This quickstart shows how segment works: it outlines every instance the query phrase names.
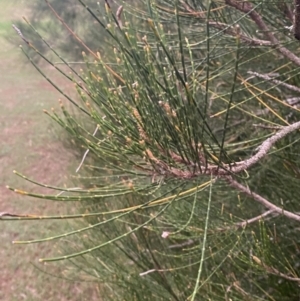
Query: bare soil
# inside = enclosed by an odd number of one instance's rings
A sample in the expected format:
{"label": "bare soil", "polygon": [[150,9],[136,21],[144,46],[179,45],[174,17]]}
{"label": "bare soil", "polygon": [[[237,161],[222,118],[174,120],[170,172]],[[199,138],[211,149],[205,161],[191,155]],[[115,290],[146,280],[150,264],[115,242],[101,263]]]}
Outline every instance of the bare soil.
{"label": "bare soil", "polygon": [[[53,107],[59,111],[58,98],[64,99],[22,56],[18,46],[10,44],[1,34],[1,21],[5,23],[16,17],[20,18],[26,6],[26,1],[2,0],[0,5],[2,21],[0,20],[0,159],[0,212],[25,213],[59,213],[62,209],[62,204],[21,196],[7,189],[6,185],[29,191],[36,191],[36,187],[15,175],[13,169],[40,182],[53,185],[63,185],[70,182],[67,176],[70,170],[75,170],[78,163],[72,154],[65,147],[62,142],[63,132],[47,115],[43,113],[43,109],[49,110]],[[61,224],[51,222],[24,222],[0,221],[0,252],[1,260],[0,283],[0,300],[28,300],[32,301],[43,300],[98,300],[95,285],[91,284],[69,282],[63,279],[52,277],[39,271],[32,264],[38,265],[38,259],[49,254],[53,251],[51,245],[36,244],[31,246],[12,245],[11,241],[18,239],[30,239],[44,236],[49,233],[61,233]],[[68,92],[73,91],[72,84],[63,80],[53,69],[45,66],[46,72]],[[11,28],[10,35],[15,34]],[[56,272],[52,269],[49,273]]]}

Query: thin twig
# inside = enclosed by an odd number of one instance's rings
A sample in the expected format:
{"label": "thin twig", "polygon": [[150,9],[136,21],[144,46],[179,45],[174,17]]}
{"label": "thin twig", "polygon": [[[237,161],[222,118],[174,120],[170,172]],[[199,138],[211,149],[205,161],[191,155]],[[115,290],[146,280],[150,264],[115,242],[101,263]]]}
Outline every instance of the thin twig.
{"label": "thin twig", "polygon": [[[282,46],[278,40],[271,31],[263,20],[260,14],[255,11],[251,2],[246,1],[228,0],[224,0],[227,5],[232,7],[244,13],[249,15],[251,19],[255,22],[258,27],[264,34],[273,45],[274,46],[276,46],[276,49],[287,58],[291,61],[295,63],[296,65],[300,66],[300,58],[292,52],[286,48]],[[300,18],[299,21],[300,23]]]}
{"label": "thin twig", "polygon": [[273,214],[278,215],[273,209],[271,209],[267,211],[258,216],[245,220],[241,222],[235,223],[231,225],[224,227],[220,227],[215,229],[214,231],[218,231],[222,232],[230,230],[238,229],[239,228],[243,228],[262,219],[263,218],[273,213]]}
{"label": "thin twig", "polygon": [[288,84],[279,80],[277,80],[273,78],[266,74],[261,74],[256,72],[250,71],[246,72],[259,78],[265,79],[266,81],[270,81],[278,85],[281,85],[286,88],[292,91],[300,93],[300,88],[297,87],[293,85]]}
{"label": "thin twig", "polygon": [[261,145],[256,148],[257,151],[258,152],[251,157],[245,160],[228,164],[223,164],[221,170],[219,166],[212,164],[208,164],[205,166],[198,166],[195,162],[194,165],[197,169],[192,171],[179,169],[180,168],[171,167],[163,161],[157,159],[161,168],[157,169],[155,175],[162,175],[165,177],[172,177],[184,179],[191,179],[203,175],[203,174],[208,175],[224,176],[235,173],[236,174],[246,170],[254,165],[264,158],[268,153],[275,143],[283,138],[292,132],[300,129],[300,121],[299,121],[290,125],[281,127],[279,131],[272,136],[265,140]]}
{"label": "thin twig", "polygon": [[123,26],[122,23],[121,15],[123,11],[123,6],[120,6],[117,11],[116,14],[116,18],[118,22],[119,27],[122,29]]}
{"label": "thin twig", "polygon": [[63,191],[59,192],[56,196],[57,197],[65,193],[66,192],[74,191],[83,189],[80,187],[75,187],[73,188],[69,188],[68,191]]}
{"label": "thin twig", "polygon": [[282,273],[273,267],[270,267],[268,266],[264,263],[257,257],[256,256],[252,256],[253,261],[254,261],[259,265],[260,265],[265,268],[266,271],[272,274],[283,278],[291,281],[300,282],[300,278],[296,278],[291,276],[285,275],[287,274]]}
{"label": "thin twig", "polygon": [[30,44],[28,40],[25,38],[20,29],[13,24],[12,25],[12,26],[17,33],[22,39],[25,43],[29,45]]}
{"label": "thin twig", "polygon": [[[248,159],[238,162],[235,163],[235,166],[232,167],[231,170],[233,173],[238,173],[249,168],[258,162],[266,156],[268,152],[276,142],[280,140],[292,132],[293,132],[300,129],[300,121],[299,121],[290,125],[282,127],[277,133],[267,139],[257,148],[258,152],[254,155]],[[219,174],[224,174],[228,171],[224,170],[219,170]],[[229,166],[230,165],[225,166],[228,168]]]}
{"label": "thin twig", "polygon": [[[213,164],[208,164],[205,166],[200,166],[195,163],[190,163],[187,165],[197,167],[193,171],[178,169],[180,168],[170,167],[168,164],[161,160],[156,159],[160,166],[153,175],[154,176],[162,175],[165,177],[172,177],[184,179],[189,179],[194,178],[200,176],[204,174],[209,175],[213,174],[219,176],[223,176],[228,175],[234,173],[239,173],[254,165],[264,157],[265,157],[270,149],[276,142],[284,137],[291,132],[300,128],[300,121],[291,125],[285,127],[281,127],[279,131],[273,136],[264,141],[260,146],[255,149],[259,151],[255,155],[245,160],[229,164],[222,164],[223,169],[219,169],[217,165]],[[201,154],[198,155],[201,156]]]}
{"label": "thin twig", "polygon": [[258,216],[252,218],[244,221],[243,222],[239,222],[233,225],[234,227],[241,228],[246,227],[248,225],[260,220],[265,217],[275,212],[275,210],[273,209],[271,209],[267,211]]}
{"label": "thin twig", "polygon": [[278,130],[282,128],[282,126],[265,125],[263,125],[265,124],[253,124],[254,127],[257,127],[267,129]]}
{"label": "thin twig", "polygon": [[21,214],[15,214],[7,212],[0,212],[0,220],[12,220],[12,218],[16,218],[20,219],[25,218],[33,218],[37,217],[35,215]]}
{"label": "thin twig", "polygon": [[184,242],[179,244],[174,244],[167,247],[170,249],[174,249],[181,248],[192,245],[193,244],[197,241],[195,240],[190,239]]}
{"label": "thin twig", "polygon": [[[85,159],[89,152],[89,149],[87,149],[83,156],[83,157],[77,169],[76,168],[76,173],[79,171],[82,165],[85,160]],[[99,125],[97,125],[95,130],[92,136],[95,136],[99,128]]]}
{"label": "thin twig", "polygon": [[[292,132],[300,129],[300,120],[290,125],[282,127],[278,132],[264,141],[260,146],[256,148],[257,153],[251,157],[245,160],[237,162],[233,164],[228,164],[222,165],[223,169],[218,169],[218,167],[214,165],[208,165],[205,172],[206,175],[215,174],[221,176],[227,175],[230,173],[239,173],[249,168],[257,163],[266,156],[269,151],[275,143],[283,138]],[[196,173],[188,175],[185,172],[185,178],[191,178],[197,176],[202,173]],[[174,172],[171,174],[176,175],[176,173]]]}
{"label": "thin twig", "polygon": [[7,216],[12,217],[18,216],[19,215],[11,214],[8,212],[0,212],[0,218],[5,217]]}
{"label": "thin twig", "polygon": [[300,215],[285,210],[275,205],[266,199],[252,191],[247,187],[239,183],[230,176],[226,176],[228,177],[224,177],[230,185],[231,186],[244,193],[253,199],[261,204],[265,207],[289,218],[300,222]]}
{"label": "thin twig", "polygon": [[164,272],[167,270],[154,269],[150,269],[150,270],[140,273],[139,276],[144,276],[151,273],[156,272]]}

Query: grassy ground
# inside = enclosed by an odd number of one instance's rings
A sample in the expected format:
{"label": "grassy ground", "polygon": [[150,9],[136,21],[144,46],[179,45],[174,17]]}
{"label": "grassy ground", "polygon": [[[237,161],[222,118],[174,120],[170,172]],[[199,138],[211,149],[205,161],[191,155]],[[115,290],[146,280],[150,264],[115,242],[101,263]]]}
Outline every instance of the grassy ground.
{"label": "grassy ground", "polygon": [[[17,45],[12,45],[5,39],[4,35],[16,35],[11,27],[12,21],[21,18],[26,10],[26,1],[10,0],[2,0],[0,6],[0,72],[1,76],[0,87],[1,94],[0,109],[0,212],[29,213],[58,213],[63,211],[62,204],[49,202],[19,196],[7,190],[5,185],[32,190],[34,188],[12,173],[14,169],[40,181],[57,185],[62,185],[69,181],[65,176],[69,170],[76,168],[69,162],[79,163],[64,149],[59,137],[60,131],[43,112],[43,108],[49,110],[53,107],[58,107],[56,100],[61,97],[48,82],[39,75],[23,56]],[[76,283],[53,277],[39,271],[34,265],[45,270],[45,266],[38,263],[38,258],[53,254],[52,245],[12,245],[10,241],[36,238],[63,231],[68,226],[61,223],[47,222],[7,222],[0,222],[0,236],[1,244],[0,251],[1,261],[0,284],[0,300],[73,300],[95,300],[96,292],[92,285]],[[62,84],[64,82],[47,66],[47,72]],[[72,91],[71,84],[64,83],[64,90],[68,92]],[[49,273],[56,273],[56,267],[46,267]]]}

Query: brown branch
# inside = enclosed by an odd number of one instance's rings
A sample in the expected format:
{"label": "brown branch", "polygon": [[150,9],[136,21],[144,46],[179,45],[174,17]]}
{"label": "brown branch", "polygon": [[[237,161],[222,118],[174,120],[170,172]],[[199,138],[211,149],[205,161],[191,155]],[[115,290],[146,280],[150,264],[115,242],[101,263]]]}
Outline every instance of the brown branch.
{"label": "brown branch", "polygon": [[[300,120],[290,125],[282,127],[278,132],[264,141],[260,146],[256,148],[257,153],[248,159],[230,164],[226,164],[222,166],[222,169],[215,165],[208,165],[205,170],[205,174],[208,175],[215,174],[213,175],[223,176],[228,175],[233,173],[237,174],[249,168],[257,163],[266,156],[269,151],[275,143],[283,138],[292,132],[300,129]],[[191,178],[195,176],[198,176],[202,173],[196,172],[188,177]]]}
{"label": "brown branch", "polygon": [[277,133],[265,140],[260,146],[256,148],[257,153],[251,157],[245,160],[229,164],[225,164],[221,166],[223,168],[215,164],[206,164],[206,166],[201,165],[200,167],[197,163],[189,164],[189,166],[194,166],[194,170],[184,170],[181,168],[177,168],[169,166],[169,164],[159,159],[161,169],[156,170],[153,176],[163,175],[165,177],[172,177],[184,179],[191,179],[202,175],[206,175],[227,176],[231,174],[237,174],[251,167],[257,163],[264,158],[275,143],[283,138],[292,132],[300,129],[300,121],[293,124],[286,126],[280,128]]}
{"label": "brown branch", "polygon": [[273,213],[274,214],[279,215],[272,209],[271,209],[267,211],[258,216],[245,220],[241,222],[238,222],[228,226],[224,227],[222,227],[216,228],[216,231],[224,232],[224,231],[236,229],[240,228],[244,228],[244,227],[248,226],[248,225],[260,220],[265,217]]}
{"label": "brown branch", "polygon": [[[248,2],[233,0],[224,0],[227,5],[232,7],[244,13],[249,15],[251,19],[255,22],[258,27],[264,34],[273,45],[276,46],[276,49],[287,58],[291,61],[300,66],[300,58],[286,48],[280,45],[280,43],[278,40],[270,30],[260,15],[254,9],[252,4]],[[299,19],[299,26],[300,24],[300,17]]]}
{"label": "brown branch", "polygon": [[116,18],[118,22],[119,27],[122,29],[123,26],[122,23],[121,15],[123,11],[123,6],[120,6],[117,11],[116,14]]}
{"label": "brown branch", "polygon": [[[233,225],[234,227],[241,228],[246,227],[248,225],[260,220],[265,217],[271,214],[272,213],[276,212],[275,211],[274,209],[271,209],[267,211],[258,216],[252,218],[241,222],[239,222]],[[231,226],[230,228],[232,228]]]}
{"label": "brown branch", "polygon": [[227,181],[231,187],[233,187],[249,196],[250,197],[261,204],[265,207],[289,218],[300,222],[300,215],[285,210],[275,205],[266,199],[252,191],[247,187],[239,183],[230,176],[226,176],[228,177],[224,177]]}
{"label": "brown branch", "polygon": [[31,215],[27,215],[15,214],[7,212],[0,212],[0,220],[4,220],[21,219],[25,218],[32,219],[36,219],[37,216]]}
{"label": "brown branch", "polygon": [[264,80],[272,82],[278,85],[282,85],[284,87],[292,91],[300,93],[300,88],[297,87],[293,85],[285,83],[285,82],[278,80],[277,80],[266,74],[261,74],[256,72],[250,71],[247,72],[247,73],[257,77],[259,78],[266,79]]}
{"label": "brown branch", "polygon": [[[227,34],[235,38],[236,38],[236,31],[231,28],[228,24],[224,23],[217,22],[210,20],[208,20],[208,24],[218,29],[222,30],[222,32]],[[271,46],[273,45],[270,41],[255,39],[249,37],[243,34],[240,34],[240,39],[246,43],[250,45],[257,46]],[[202,12],[198,12],[192,9],[188,4],[181,1],[181,3],[188,12],[194,16],[198,18],[206,18],[206,12],[200,11]]]}
{"label": "brown branch", "polygon": [[25,38],[20,29],[13,24],[12,25],[12,26],[17,33],[22,39],[25,43],[29,45],[30,44],[28,40]]}
{"label": "brown branch", "polygon": [[[275,134],[267,139],[257,148],[258,152],[250,158],[243,161],[237,162],[233,165],[236,165],[231,168],[231,172],[236,173],[238,173],[249,168],[258,162],[266,156],[268,152],[275,143],[283,138],[292,132],[300,129],[300,121],[299,121],[290,125],[283,127]],[[219,170],[218,173],[220,175],[228,173],[228,171],[224,170]],[[229,168],[229,165],[227,165],[226,168]]]}
{"label": "brown branch", "polygon": [[254,127],[262,128],[267,129],[278,130],[282,128],[282,126],[276,126],[261,124],[253,124]]}

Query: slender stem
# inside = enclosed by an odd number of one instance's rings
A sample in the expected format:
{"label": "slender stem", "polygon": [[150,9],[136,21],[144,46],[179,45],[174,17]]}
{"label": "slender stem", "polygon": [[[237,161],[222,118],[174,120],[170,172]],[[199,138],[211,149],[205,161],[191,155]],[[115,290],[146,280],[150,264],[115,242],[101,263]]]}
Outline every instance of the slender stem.
{"label": "slender stem", "polygon": [[[292,52],[286,48],[280,45],[280,43],[263,20],[260,14],[255,11],[252,4],[251,3],[247,1],[225,0],[225,3],[230,6],[244,13],[248,14],[258,27],[265,35],[271,43],[275,46],[278,51],[291,61],[295,63],[296,65],[300,66],[300,58],[297,56]],[[299,26],[300,24],[300,18],[299,20]],[[299,2],[298,0],[295,2]],[[300,39],[300,34],[299,37]]]}
{"label": "slender stem", "polygon": [[195,301],[196,296],[199,289],[200,282],[200,278],[202,273],[203,265],[205,258],[206,243],[208,232],[208,223],[210,219],[210,210],[212,195],[212,186],[213,180],[211,175],[211,183],[210,188],[208,201],[207,208],[207,212],[205,222],[205,226],[203,238],[201,256],[200,263],[197,277],[195,286],[192,294],[187,300]]}
{"label": "slender stem", "polygon": [[284,210],[284,209],[277,206],[261,196],[252,191],[247,187],[239,183],[230,176],[225,177],[225,178],[230,185],[231,186],[244,193],[267,208],[285,216],[291,219],[298,221],[300,221],[300,215]]}

